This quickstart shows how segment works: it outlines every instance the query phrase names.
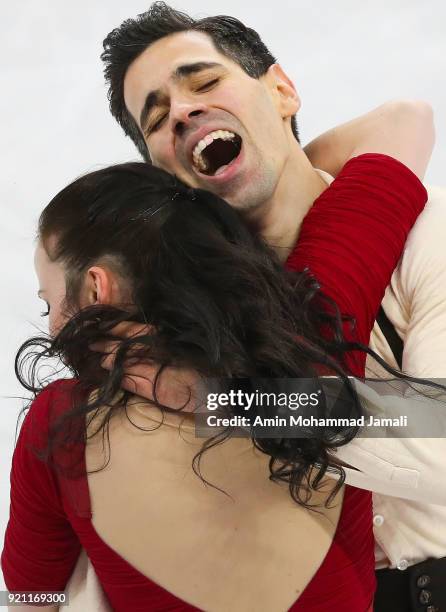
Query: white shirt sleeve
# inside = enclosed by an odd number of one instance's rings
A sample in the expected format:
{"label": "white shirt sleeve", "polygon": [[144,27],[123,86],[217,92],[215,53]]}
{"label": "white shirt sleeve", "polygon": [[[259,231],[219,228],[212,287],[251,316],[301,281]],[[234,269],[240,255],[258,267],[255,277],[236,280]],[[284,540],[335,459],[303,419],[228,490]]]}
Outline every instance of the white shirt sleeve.
{"label": "white shirt sleeve", "polygon": [[[376,493],[433,504],[446,505],[446,392],[425,396],[408,389],[405,393],[387,394],[379,393],[367,384],[355,381],[356,388],[367,416],[394,418],[406,413],[408,417],[408,427],[387,427],[382,430],[383,437],[357,437],[350,443],[336,450],[336,458],[352,467],[344,467],[346,474],[346,482],[353,486],[370,490]],[[412,437],[420,434],[420,427],[424,430],[424,434],[435,433],[436,438],[421,437]],[[384,382],[377,384],[388,385]]]}
{"label": "white shirt sleeve", "polygon": [[[441,384],[446,384],[446,189],[430,187],[428,204],[415,225],[408,239],[402,259],[393,276],[384,298],[383,305],[387,315],[404,342],[403,371],[415,377],[437,379]],[[433,504],[446,505],[446,438],[442,414],[437,402],[429,408],[429,404],[412,397],[410,401],[413,408],[418,408],[426,417],[427,431],[435,432],[435,437],[414,437],[421,434],[415,423],[412,437],[388,437],[393,434],[389,430],[386,438],[357,438],[337,452],[337,458],[353,467],[345,468],[347,483],[381,494]],[[366,408],[372,412],[381,413],[389,411],[382,396],[370,397]],[[378,337],[376,333],[372,345],[387,362],[394,363],[386,342],[377,342]],[[446,402],[443,415],[446,421]]]}
{"label": "white shirt sleeve", "polygon": [[430,187],[428,204],[418,220],[408,239],[403,257],[392,279],[396,286],[395,290],[401,293],[400,303],[407,319],[407,325],[404,335],[403,370],[416,377],[437,378],[446,379],[446,189]]}

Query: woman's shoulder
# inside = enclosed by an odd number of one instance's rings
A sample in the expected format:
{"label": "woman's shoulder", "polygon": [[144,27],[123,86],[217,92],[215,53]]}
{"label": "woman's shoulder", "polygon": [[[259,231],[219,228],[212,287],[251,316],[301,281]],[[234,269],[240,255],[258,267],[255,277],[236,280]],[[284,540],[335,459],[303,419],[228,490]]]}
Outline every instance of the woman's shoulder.
{"label": "woman's shoulder", "polygon": [[[14,452],[13,463],[21,473],[34,474],[46,491],[51,491],[53,498],[70,494],[73,487],[83,487],[85,473],[84,458],[84,431],[85,427],[84,414],[77,412],[78,402],[84,400],[86,391],[77,379],[62,379],[47,385],[34,399],[24,419]],[[88,496],[82,488],[82,493],[88,507]],[[79,479],[78,484],[73,485],[70,481],[74,478]]]}
{"label": "woman's shoulder", "polygon": [[50,426],[64,413],[73,405],[73,401],[75,397],[78,383],[77,379],[72,378],[70,379],[61,379],[51,382],[38,393],[27,410],[26,415],[21,428],[21,435],[25,436],[27,440],[37,442],[42,440],[42,434],[47,435]]}

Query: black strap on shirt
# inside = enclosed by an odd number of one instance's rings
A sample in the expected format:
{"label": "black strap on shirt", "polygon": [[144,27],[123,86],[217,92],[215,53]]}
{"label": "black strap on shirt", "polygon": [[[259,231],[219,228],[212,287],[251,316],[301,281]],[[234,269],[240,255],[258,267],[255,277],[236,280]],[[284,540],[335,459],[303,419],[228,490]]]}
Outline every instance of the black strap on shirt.
{"label": "black strap on shirt", "polygon": [[386,339],[391,349],[400,370],[402,369],[402,360],[404,344],[386,314],[382,306],[381,306],[378,313],[377,320],[378,324]]}

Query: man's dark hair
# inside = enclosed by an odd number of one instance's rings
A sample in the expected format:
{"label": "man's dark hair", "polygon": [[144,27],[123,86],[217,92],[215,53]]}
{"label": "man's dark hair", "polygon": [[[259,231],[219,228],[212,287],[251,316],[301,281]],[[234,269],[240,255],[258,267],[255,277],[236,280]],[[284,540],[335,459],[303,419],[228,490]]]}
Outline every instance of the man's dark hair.
{"label": "man's dark hair", "polygon": [[[222,15],[208,17],[196,20],[184,13],[174,9],[163,2],[155,2],[150,6],[149,10],[133,19],[127,19],[121,25],[110,32],[103,42],[104,49],[101,58],[105,65],[104,74],[109,87],[108,92],[111,113],[122,127],[126,135],[131,137],[145,161],[150,160],[146,144],[138,126],[126,107],[124,99],[124,79],[129,66],[145,49],[158,40],[172,34],[188,31],[198,31],[208,35],[219,52],[239,64],[250,77],[258,79],[267,72],[268,68],[276,61],[255,30],[247,27],[236,18]],[[299,142],[296,119],[292,117],[292,131]]]}

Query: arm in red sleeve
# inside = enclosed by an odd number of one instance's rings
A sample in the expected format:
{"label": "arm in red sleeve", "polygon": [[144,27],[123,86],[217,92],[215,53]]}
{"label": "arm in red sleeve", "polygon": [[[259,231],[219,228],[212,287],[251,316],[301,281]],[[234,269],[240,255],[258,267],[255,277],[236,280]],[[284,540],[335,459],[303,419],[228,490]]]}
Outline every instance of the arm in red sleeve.
{"label": "arm in red sleeve", "polygon": [[[350,160],[330,186],[319,197],[303,221],[297,245],[287,261],[287,267],[297,270],[308,268],[310,273],[317,278],[323,292],[334,300],[343,314],[352,316],[356,323],[354,337],[345,329],[346,338],[368,345],[371,331],[386,288],[403,250],[409,232],[427,201],[427,193],[422,184],[412,171],[395,159],[382,154],[364,154]],[[366,356],[362,354],[348,360],[351,372],[362,376]]]}
{"label": "arm in red sleeve", "polygon": [[24,420],[13,456],[11,475],[11,496],[10,513],[1,560],[6,585],[9,590],[44,591],[64,590],[78,557],[80,550],[80,544],[65,514],[60,496],[57,479],[51,468],[36,456],[29,446],[41,448],[48,431],[49,413],[54,397],[54,388],[61,387],[60,383],[48,387],[34,401]]}

